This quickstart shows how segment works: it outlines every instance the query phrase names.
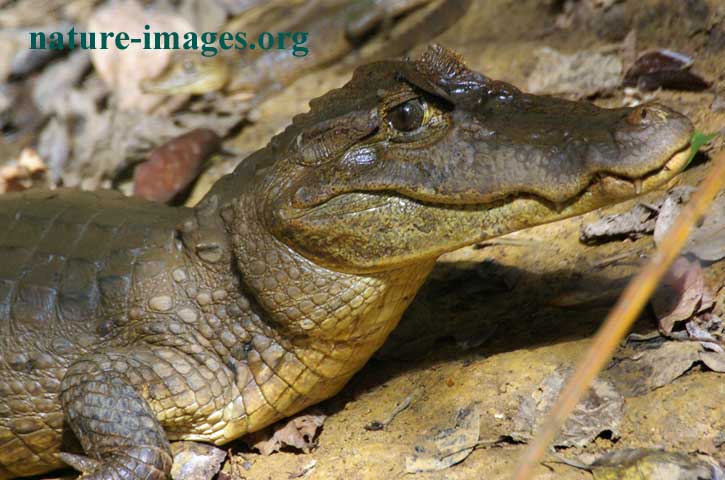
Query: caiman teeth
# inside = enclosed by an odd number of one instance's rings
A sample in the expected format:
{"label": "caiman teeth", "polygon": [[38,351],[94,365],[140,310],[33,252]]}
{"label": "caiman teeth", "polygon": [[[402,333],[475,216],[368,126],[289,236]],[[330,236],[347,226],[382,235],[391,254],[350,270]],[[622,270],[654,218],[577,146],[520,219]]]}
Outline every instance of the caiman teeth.
{"label": "caiman teeth", "polygon": [[633,181],[634,185],[634,190],[636,195],[640,195],[642,193],[643,185],[643,180],[641,179],[636,179]]}

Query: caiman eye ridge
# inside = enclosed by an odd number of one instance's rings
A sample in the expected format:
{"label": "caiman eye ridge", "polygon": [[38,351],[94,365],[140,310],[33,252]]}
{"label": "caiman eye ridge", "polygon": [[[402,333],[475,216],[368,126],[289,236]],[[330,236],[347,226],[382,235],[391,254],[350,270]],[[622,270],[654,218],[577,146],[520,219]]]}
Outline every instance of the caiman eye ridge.
{"label": "caiman eye ridge", "polygon": [[417,129],[422,125],[426,115],[426,104],[424,100],[420,98],[416,98],[407,101],[397,106],[389,111],[387,117],[390,126],[396,130],[404,132],[409,132]]}

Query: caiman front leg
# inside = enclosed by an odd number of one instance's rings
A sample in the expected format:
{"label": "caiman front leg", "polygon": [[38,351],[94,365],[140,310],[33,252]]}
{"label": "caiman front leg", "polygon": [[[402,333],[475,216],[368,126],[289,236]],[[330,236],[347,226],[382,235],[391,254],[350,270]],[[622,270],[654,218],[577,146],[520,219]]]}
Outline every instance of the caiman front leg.
{"label": "caiman front leg", "polygon": [[61,399],[65,420],[80,442],[88,457],[61,453],[61,459],[82,472],[85,480],[162,480],[169,476],[172,459],[165,429],[175,431],[174,421],[184,420],[188,425],[216,408],[209,392],[220,390],[220,382],[212,375],[202,376],[198,373],[206,367],[184,353],[175,349],[160,347],[149,347],[145,349],[113,351],[93,354],[82,358],[70,367],[62,382]]}
{"label": "caiman front leg", "polygon": [[61,399],[65,420],[75,434],[89,458],[61,453],[61,459],[83,473],[83,478],[90,480],[115,479],[133,480],[138,479],[161,480],[167,478],[172,462],[168,440],[156,414],[133,380],[134,373],[140,377],[144,377],[133,364],[137,362],[128,354],[108,352],[85,357],[73,364],[67,372],[62,383]]}

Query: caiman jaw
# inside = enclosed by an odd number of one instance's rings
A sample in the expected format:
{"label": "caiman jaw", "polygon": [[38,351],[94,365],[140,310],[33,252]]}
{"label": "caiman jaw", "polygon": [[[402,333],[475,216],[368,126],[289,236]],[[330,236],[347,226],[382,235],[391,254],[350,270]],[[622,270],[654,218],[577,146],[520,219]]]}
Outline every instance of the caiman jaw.
{"label": "caiman jaw", "polygon": [[632,179],[619,177],[614,175],[603,175],[587,189],[591,190],[596,189],[601,190],[603,194],[615,198],[625,198],[629,196],[635,196],[654,189],[664,184],[685,167],[690,155],[690,146],[688,142],[685,148],[674,154],[661,168],[642,177]]}
{"label": "caiman jaw", "polygon": [[367,273],[403,267],[419,261],[436,257],[446,252],[515,231],[577,215],[633,197],[661,186],[674,177],[685,165],[689,156],[689,149],[685,148],[672,156],[663,167],[640,178],[632,180],[604,174],[567,202],[555,203],[528,193],[513,195],[485,204],[461,205],[426,203],[391,192],[354,192],[340,195],[314,208],[302,210],[292,209],[285,211],[285,224],[297,227],[280,233],[304,255],[329,268],[354,273]]}

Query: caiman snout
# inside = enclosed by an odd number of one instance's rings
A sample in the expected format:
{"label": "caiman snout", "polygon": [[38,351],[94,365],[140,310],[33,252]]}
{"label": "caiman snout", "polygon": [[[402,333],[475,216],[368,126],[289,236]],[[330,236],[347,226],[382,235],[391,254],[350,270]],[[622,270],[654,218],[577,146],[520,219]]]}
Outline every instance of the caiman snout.
{"label": "caiman snout", "polygon": [[[523,94],[507,86],[511,96],[504,101],[487,99],[478,106],[470,103],[454,104],[451,129],[448,135],[427,148],[424,154],[412,159],[403,151],[403,160],[387,158],[377,173],[376,180],[382,182],[385,177],[392,179],[388,187],[420,201],[442,204],[461,205],[487,204],[518,196],[530,196],[559,205],[571,202],[588,189],[599,188],[610,195],[624,198],[654,187],[683,167],[693,127],[686,117],[662,105],[648,104],[632,108],[602,109],[591,104]],[[401,172],[405,172],[405,178],[395,178]]]}
{"label": "caiman snout", "polygon": [[605,193],[614,197],[623,197],[635,195],[659,186],[683,168],[689,155],[689,144],[694,128],[690,120],[683,115],[663,105],[657,104],[644,104],[631,109],[623,121],[631,128],[624,126],[617,133],[614,139],[623,146],[618,168],[606,171],[601,175],[596,184]]}

